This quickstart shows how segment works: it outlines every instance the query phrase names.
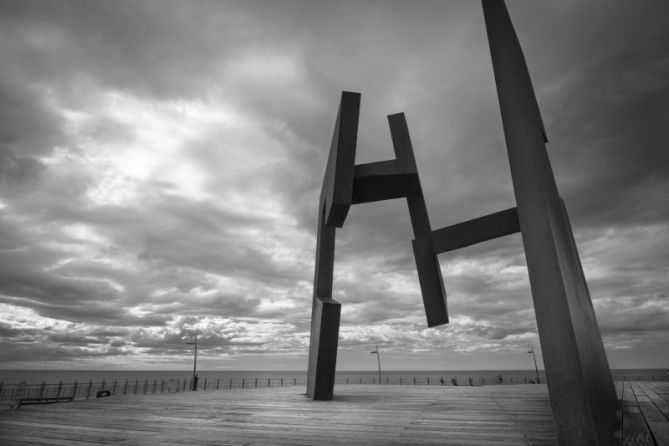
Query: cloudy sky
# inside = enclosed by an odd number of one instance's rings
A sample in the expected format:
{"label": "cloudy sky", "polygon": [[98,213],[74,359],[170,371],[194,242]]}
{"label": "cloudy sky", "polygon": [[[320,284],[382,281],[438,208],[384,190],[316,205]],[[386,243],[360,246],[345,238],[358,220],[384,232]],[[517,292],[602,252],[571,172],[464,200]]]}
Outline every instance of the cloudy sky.
{"label": "cloudy sky", "polygon": [[[199,334],[201,369],[306,369],[312,288],[317,202],[341,90],[362,92],[357,163],[393,158],[386,114],[406,113],[433,229],[515,206],[481,7],[476,1],[171,1],[0,1],[0,368],[166,369],[189,368],[193,351],[183,343]],[[663,1],[507,2],[528,62],[550,141],[547,148],[569,213],[612,368],[669,367],[669,3]],[[522,243],[518,234],[440,256],[451,318],[449,325],[427,330],[411,247],[412,232],[405,201],[396,200],[352,207],[344,228],[338,231],[334,297],[343,304],[338,365],[339,369],[375,369],[377,360],[368,352],[378,343],[386,369],[531,368],[528,345],[539,346]]]}

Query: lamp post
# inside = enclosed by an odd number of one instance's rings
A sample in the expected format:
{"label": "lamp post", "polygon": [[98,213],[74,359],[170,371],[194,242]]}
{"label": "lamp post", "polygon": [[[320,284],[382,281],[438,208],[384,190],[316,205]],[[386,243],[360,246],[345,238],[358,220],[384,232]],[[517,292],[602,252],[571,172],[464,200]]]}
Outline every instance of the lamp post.
{"label": "lamp post", "polygon": [[185,344],[190,345],[194,345],[194,356],[193,375],[191,385],[191,390],[196,391],[197,389],[197,376],[196,372],[197,358],[197,335],[195,335],[194,338],[194,342],[188,342]]}
{"label": "lamp post", "polygon": [[378,355],[377,356],[378,368],[379,384],[381,384],[382,378],[381,372],[380,355],[378,344],[376,346],[376,350],[369,353],[374,354]]}
{"label": "lamp post", "polygon": [[533,346],[530,346],[531,350],[526,353],[531,354],[532,354],[533,359],[535,367],[536,376],[537,380],[537,383],[540,383],[540,381],[538,369],[537,365],[536,358]]}

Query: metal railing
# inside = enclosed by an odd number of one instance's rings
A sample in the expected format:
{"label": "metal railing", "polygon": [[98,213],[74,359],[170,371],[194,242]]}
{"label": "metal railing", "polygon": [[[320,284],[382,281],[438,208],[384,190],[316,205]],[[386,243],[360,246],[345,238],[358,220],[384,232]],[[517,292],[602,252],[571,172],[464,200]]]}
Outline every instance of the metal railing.
{"label": "metal railing", "polygon": [[[80,383],[76,381],[72,383],[65,383],[61,381],[57,383],[25,384],[8,384],[0,383],[0,401],[39,400],[69,399],[76,400],[105,397],[109,396],[166,393],[193,391],[193,379],[185,379],[121,380],[95,382],[91,381]],[[229,389],[269,387],[296,385],[306,385],[306,380],[302,378],[234,378],[212,380],[205,378],[198,381],[197,391],[205,391]]]}
{"label": "metal railing", "polygon": [[[15,402],[26,400],[53,402],[60,400],[79,400],[120,395],[139,395],[193,391],[193,379],[183,378],[184,379],[121,380],[94,382],[51,383],[29,384],[5,384],[0,381],[0,401]],[[535,379],[527,377],[520,378],[499,376],[495,378],[474,378],[466,376],[408,376],[388,376],[382,377],[380,384],[390,385],[467,386],[528,384],[535,383]],[[278,387],[306,385],[306,377],[274,378],[251,377],[252,378],[203,378],[198,381],[197,391],[205,391]],[[336,378],[335,383],[340,385],[353,384],[379,384],[377,377],[344,377]],[[621,376],[624,381],[644,381],[667,380],[666,376],[631,376]],[[541,376],[541,383],[546,379]]]}

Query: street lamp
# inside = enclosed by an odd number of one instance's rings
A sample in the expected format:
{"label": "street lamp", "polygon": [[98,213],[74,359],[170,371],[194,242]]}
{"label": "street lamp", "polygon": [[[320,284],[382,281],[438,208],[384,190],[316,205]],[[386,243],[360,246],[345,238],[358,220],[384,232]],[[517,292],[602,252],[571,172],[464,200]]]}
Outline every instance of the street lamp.
{"label": "street lamp", "polygon": [[531,354],[532,354],[532,356],[534,361],[537,383],[540,383],[540,381],[538,369],[537,365],[536,358],[533,346],[529,346],[531,347],[531,350],[526,353]]}
{"label": "street lamp", "polygon": [[196,391],[197,389],[197,377],[196,373],[197,355],[197,335],[195,335],[194,338],[194,342],[188,342],[185,344],[190,345],[194,345],[194,356],[193,375],[191,385],[192,389],[190,390]]}
{"label": "street lamp", "polygon": [[369,353],[374,354],[378,355],[377,356],[378,368],[379,384],[381,384],[382,378],[381,372],[380,355],[378,344],[376,346],[376,350]]}

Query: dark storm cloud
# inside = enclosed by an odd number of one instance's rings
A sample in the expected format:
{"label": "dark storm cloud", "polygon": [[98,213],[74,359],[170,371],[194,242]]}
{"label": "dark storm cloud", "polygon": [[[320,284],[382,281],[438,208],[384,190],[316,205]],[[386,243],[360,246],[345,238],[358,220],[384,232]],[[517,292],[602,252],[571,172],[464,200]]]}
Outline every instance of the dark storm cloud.
{"label": "dark storm cloud", "polygon": [[6,343],[2,342],[0,345],[0,361],[7,363],[25,363],[29,365],[32,363],[42,363],[52,361],[62,361],[66,360],[122,356],[128,354],[122,350],[112,347],[103,351],[92,350],[84,348],[61,346],[57,344],[47,345],[36,343]]}
{"label": "dark storm cloud", "polygon": [[[109,2],[0,2],[0,101],[0,263],[0,305],[9,312],[0,326],[3,338],[22,342],[2,359],[13,364],[36,354],[51,359],[140,355],[170,360],[184,356],[183,342],[197,333],[206,356],[284,352],[302,357],[307,349],[317,201],[341,90],[362,92],[357,162],[380,161],[394,156],[385,115],[405,111],[433,228],[437,228],[515,206],[480,3],[374,1],[317,3],[303,1],[197,2]],[[666,331],[666,225],[667,147],[667,6],[663,3],[508,3],[526,55],[549,135],[549,152],[569,211],[606,342],[614,349],[638,345]],[[411,245],[412,231],[404,199],[353,207],[337,239],[335,298],[342,302],[342,349],[350,352],[371,341],[401,351],[505,351],[536,342],[536,330],[520,237],[513,236],[440,256],[452,320],[450,326],[426,330]],[[654,333],[634,331],[634,323],[656,328]]]}
{"label": "dark storm cloud", "polygon": [[95,283],[73,283],[45,275],[35,275],[27,277],[13,277],[5,278],[0,289],[1,297],[0,302],[31,309],[41,316],[55,319],[86,323],[129,326],[138,326],[165,325],[165,318],[158,314],[154,314],[143,317],[134,316],[128,312],[126,308],[120,307],[121,300],[110,290]]}
{"label": "dark storm cloud", "polygon": [[237,44],[236,39],[224,37],[243,24],[228,5],[223,10],[214,8],[207,2],[198,2],[188,5],[176,1],[136,3],[129,1],[119,1],[112,4],[76,1],[46,2],[29,0],[24,2],[2,2],[3,32],[7,39],[24,42],[23,46],[7,53],[13,63],[15,71],[27,74],[32,81],[52,84],[76,94],[77,83],[89,79],[106,84],[114,88],[162,98],[204,93],[202,88],[216,71],[218,47]]}
{"label": "dark storm cloud", "polygon": [[665,30],[638,44],[628,48],[593,66],[567,82],[562,92],[560,118],[555,124],[556,146],[552,151],[558,159],[558,172],[565,183],[564,194],[569,198],[576,215],[589,225],[629,225],[650,224],[666,221],[667,211],[660,203],[667,201],[669,162],[669,131],[666,124],[669,119],[669,106],[664,98],[669,97],[669,32]]}
{"label": "dark storm cloud", "polygon": [[14,342],[25,337],[29,337],[31,339],[36,335],[40,334],[41,330],[34,329],[16,328],[10,326],[9,324],[2,322],[0,325],[0,337],[7,339],[12,339]]}
{"label": "dark storm cloud", "polygon": [[9,183],[22,183],[35,177],[43,168],[42,164],[33,157],[37,155],[41,155],[50,149],[50,145],[54,141],[48,141],[50,134],[58,129],[54,117],[42,111],[37,102],[37,96],[21,88],[15,89],[13,85],[8,85],[3,78],[0,82],[0,100],[3,106],[0,112],[0,180],[5,186]]}
{"label": "dark storm cloud", "polygon": [[[559,89],[548,88],[548,104],[549,148],[558,177],[558,184],[574,217],[578,240],[584,223],[595,226],[595,230],[586,232],[594,241],[583,250],[590,264],[595,253],[608,274],[591,280],[594,299],[638,294],[640,283],[645,283],[650,292],[665,285],[663,280],[655,281],[651,277],[662,277],[667,261],[662,244],[656,243],[667,234],[665,209],[659,203],[666,201],[666,169],[669,163],[662,148],[667,145],[667,107],[662,98],[667,97],[667,31],[658,26],[648,39],[638,39],[632,44],[604,51],[606,58],[594,57],[581,73],[565,73],[567,79]],[[489,133],[481,132],[482,126],[494,124],[493,117],[479,111],[475,124],[457,139],[457,152],[447,159],[458,169],[438,178],[447,186],[437,202],[431,202],[430,215],[435,215],[434,209],[441,210],[450,223],[512,206],[512,195],[503,146],[490,143]],[[477,320],[499,326],[512,327],[522,321],[528,331],[536,330],[533,315],[520,313],[531,307],[526,276],[519,279],[519,287],[508,291],[505,283],[510,278],[499,275],[499,270],[489,274],[472,268],[471,273],[460,278],[445,274],[451,313],[476,315]],[[665,330],[666,306],[651,303],[667,299],[651,292],[635,305],[610,304],[617,311],[629,311],[634,321],[644,321],[659,330]],[[635,226],[642,224],[662,224],[652,232],[657,242],[644,243],[635,256],[612,239],[630,239],[621,233],[601,239],[602,232],[616,226]],[[365,216],[369,221],[352,244],[360,256],[388,249],[388,244],[381,248],[374,248],[384,236],[379,234],[371,212]],[[498,245],[469,248],[463,260],[480,260],[522,252],[522,246],[506,241],[508,248]],[[384,202],[385,209],[377,210],[387,237],[406,237],[407,225],[403,224],[402,234],[392,226],[399,220]],[[606,336],[615,336],[629,329],[630,325],[617,322],[604,322]],[[532,71],[545,71],[542,58],[527,57]],[[420,170],[423,183],[431,170],[432,165]],[[598,311],[602,320],[608,320],[610,313],[603,309]],[[636,234],[637,242],[646,239],[641,228]],[[644,305],[654,305],[655,312],[645,311]],[[364,214],[351,212],[351,220]],[[400,205],[392,211],[404,212]],[[608,42],[600,39],[599,43],[606,47]],[[482,333],[479,328],[469,334]],[[456,103],[467,103],[465,97]],[[599,237],[601,245],[594,246]]]}
{"label": "dark storm cloud", "polygon": [[48,337],[49,340],[63,345],[74,345],[107,344],[109,341],[109,339],[98,337],[93,337],[76,335],[66,334],[55,334]]}

